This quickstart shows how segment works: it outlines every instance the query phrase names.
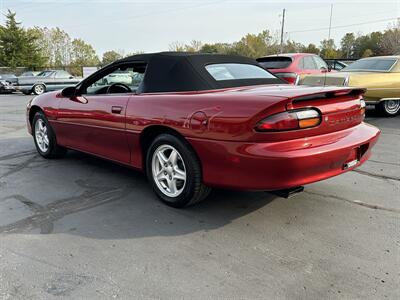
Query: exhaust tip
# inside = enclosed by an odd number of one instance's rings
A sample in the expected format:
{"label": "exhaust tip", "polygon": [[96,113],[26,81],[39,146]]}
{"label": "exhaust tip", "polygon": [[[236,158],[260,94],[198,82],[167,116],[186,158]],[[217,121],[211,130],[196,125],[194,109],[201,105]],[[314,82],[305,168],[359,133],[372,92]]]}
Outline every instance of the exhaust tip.
{"label": "exhaust tip", "polygon": [[277,196],[282,198],[286,198],[286,199],[304,191],[304,187],[303,186],[299,186],[297,187],[293,187],[293,188],[278,190],[269,192]]}

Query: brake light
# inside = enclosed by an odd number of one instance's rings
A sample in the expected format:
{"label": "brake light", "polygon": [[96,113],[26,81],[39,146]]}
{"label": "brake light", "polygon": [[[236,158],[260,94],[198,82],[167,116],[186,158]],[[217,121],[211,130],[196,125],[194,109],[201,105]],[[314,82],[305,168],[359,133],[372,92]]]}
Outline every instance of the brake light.
{"label": "brake light", "polygon": [[321,115],[317,110],[313,109],[307,109],[305,110],[291,111],[279,113],[268,117],[260,121],[256,126],[255,130],[260,131],[283,131],[300,129],[304,129],[318,126],[321,121]]}
{"label": "brake light", "polygon": [[289,72],[281,72],[279,73],[275,73],[274,75],[281,79],[285,80],[286,81],[291,84],[295,84],[295,86],[298,82],[299,78],[298,74]]}

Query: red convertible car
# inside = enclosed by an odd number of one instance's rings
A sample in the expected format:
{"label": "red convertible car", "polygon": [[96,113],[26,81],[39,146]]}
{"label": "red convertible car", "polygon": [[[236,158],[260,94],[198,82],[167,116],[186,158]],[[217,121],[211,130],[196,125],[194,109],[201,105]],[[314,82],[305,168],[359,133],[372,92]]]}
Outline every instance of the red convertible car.
{"label": "red convertible car", "polygon": [[[167,204],[176,207],[182,207],[193,204],[205,198],[213,186],[236,189],[273,191],[293,188],[341,174],[358,166],[368,159],[380,133],[377,128],[364,123],[365,104],[362,99],[363,89],[344,87],[309,87],[288,85],[265,70],[255,61],[249,58],[221,55],[165,52],[161,53],[137,55],[114,62],[81,81],[77,86],[35,97],[27,106],[27,123],[39,154],[46,158],[60,157],[69,149],[75,149],[127,165],[145,172],[156,194]],[[131,84],[115,82],[111,84],[105,83],[104,78],[111,74],[122,72],[131,74]]]}

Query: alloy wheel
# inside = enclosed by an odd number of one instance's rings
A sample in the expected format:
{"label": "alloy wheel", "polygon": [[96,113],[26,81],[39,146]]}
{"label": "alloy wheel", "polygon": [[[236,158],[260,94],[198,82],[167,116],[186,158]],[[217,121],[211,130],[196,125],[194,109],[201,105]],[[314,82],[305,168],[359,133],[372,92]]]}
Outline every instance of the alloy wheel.
{"label": "alloy wheel", "polygon": [[35,124],[35,136],[38,147],[43,153],[46,153],[48,151],[50,142],[49,141],[48,132],[47,127],[45,123],[42,119],[38,119],[36,123]]}
{"label": "alloy wheel", "polygon": [[43,85],[36,85],[34,88],[34,90],[35,94],[39,95],[44,93],[45,89]]}
{"label": "alloy wheel", "polygon": [[169,197],[176,197],[180,195],[185,188],[186,180],[186,169],[185,164],[180,154],[175,148],[170,145],[165,144],[160,146],[154,151],[152,159],[152,173],[153,179],[157,186],[160,191],[164,194]]}

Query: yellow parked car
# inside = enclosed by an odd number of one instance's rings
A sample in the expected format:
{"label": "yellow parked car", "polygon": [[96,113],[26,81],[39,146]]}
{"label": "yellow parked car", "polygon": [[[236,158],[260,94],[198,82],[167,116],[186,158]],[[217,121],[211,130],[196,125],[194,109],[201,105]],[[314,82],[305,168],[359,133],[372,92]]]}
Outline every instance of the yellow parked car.
{"label": "yellow parked car", "polygon": [[395,116],[400,110],[400,56],[381,56],[361,59],[342,69],[340,72],[315,75],[310,75],[300,80],[299,84],[306,85],[325,85],[344,86],[361,87],[367,89],[364,98],[367,104],[373,105],[385,116]]}

